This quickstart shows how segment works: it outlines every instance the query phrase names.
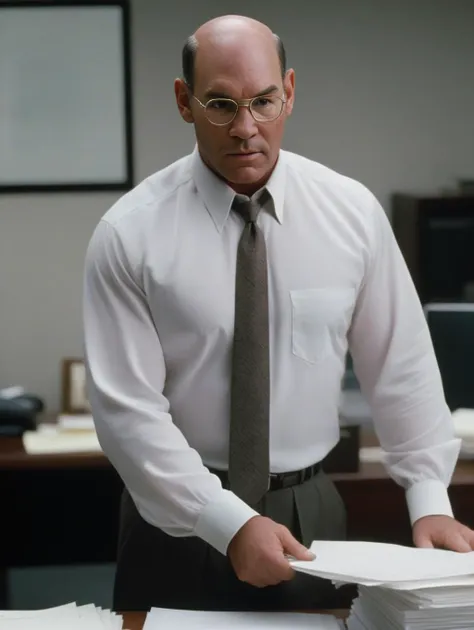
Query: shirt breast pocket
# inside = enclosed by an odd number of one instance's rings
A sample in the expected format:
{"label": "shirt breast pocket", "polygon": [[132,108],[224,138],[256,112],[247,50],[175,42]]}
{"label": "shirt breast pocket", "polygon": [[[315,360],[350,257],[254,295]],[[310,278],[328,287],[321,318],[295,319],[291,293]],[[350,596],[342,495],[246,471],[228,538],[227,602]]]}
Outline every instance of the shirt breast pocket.
{"label": "shirt breast pocket", "polygon": [[315,289],[290,290],[292,312],[291,335],[292,351],[294,355],[312,364],[317,363],[334,353],[335,345],[344,338],[349,325],[354,302],[354,290],[349,288],[319,288]]}

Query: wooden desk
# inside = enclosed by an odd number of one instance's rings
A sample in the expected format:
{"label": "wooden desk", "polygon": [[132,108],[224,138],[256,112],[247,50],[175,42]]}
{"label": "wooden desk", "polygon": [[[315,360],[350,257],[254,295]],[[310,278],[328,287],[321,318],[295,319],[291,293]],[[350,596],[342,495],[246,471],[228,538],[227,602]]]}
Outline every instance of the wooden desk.
{"label": "wooden desk", "polygon": [[[131,612],[127,613],[123,613],[124,621],[124,630],[142,630],[146,617],[146,613],[138,612]],[[311,611],[315,613],[325,614],[329,614],[335,616],[340,619],[346,619],[348,614],[348,610],[342,610],[326,611],[320,610],[322,611]]]}
{"label": "wooden desk", "polygon": [[[33,566],[55,564],[114,562],[118,532],[118,513],[122,483],[118,475],[102,453],[78,454],[27,455],[19,438],[0,439],[0,493],[3,514],[8,514],[8,519],[2,519],[2,532],[12,544],[0,547],[0,566]],[[361,463],[359,472],[331,474],[346,505],[348,516],[348,535],[350,539],[391,541],[403,544],[411,544],[411,532],[403,490],[392,481],[381,464]],[[449,491],[455,515],[460,520],[474,529],[474,462],[464,461],[458,463]],[[364,444],[372,439],[370,434],[362,437]]]}
{"label": "wooden desk", "polygon": [[[115,562],[118,535],[119,505],[122,488],[122,481],[103,454],[84,454],[26,455],[20,439],[4,438],[0,440],[0,488],[2,541],[8,541],[0,546],[0,608],[8,608],[6,589],[2,592],[2,569],[5,583],[5,569],[12,567],[98,563]],[[404,493],[389,477],[381,465],[362,463],[358,473],[331,474],[347,507],[349,539],[382,541],[411,545],[411,533]],[[456,517],[474,529],[474,462],[459,462],[449,492]],[[370,443],[370,436],[362,436],[362,444]]]}
{"label": "wooden desk", "polygon": [[0,438],[0,498],[3,515],[9,515],[6,519],[2,517],[2,540],[10,543],[0,547],[0,567],[13,567],[84,563],[102,563],[115,561],[118,526],[119,503],[122,487],[120,478],[103,454],[77,454],[29,455],[25,453],[21,440],[16,438]]}
{"label": "wooden desk", "polygon": [[[331,475],[346,505],[348,518],[348,537],[353,540],[370,540],[412,545],[411,531],[404,491],[390,478],[382,465],[374,463],[361,463],[359,472],[350,474],[335,474]],[[456,518],[474,529],[474,461],[460,461],[457,466],[448,491]]]}
{"label": "wooden desk", "polygon": [[25,452],[21,438],[0,438],[0,471],[29,470],[62,469],[81,468],[79,469],[100,468],[109,468],[110,464],[106,457],[101,453],[46,454],[38,454],[32,455]]}

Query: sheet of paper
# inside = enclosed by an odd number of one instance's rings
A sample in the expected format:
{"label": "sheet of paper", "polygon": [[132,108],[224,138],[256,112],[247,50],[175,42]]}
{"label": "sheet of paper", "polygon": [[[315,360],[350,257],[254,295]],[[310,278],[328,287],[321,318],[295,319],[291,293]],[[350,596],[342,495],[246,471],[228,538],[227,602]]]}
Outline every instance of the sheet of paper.
{"label": "sheet of paper", "polygon": [[92,414],[80,414],[74,415],[62,414],[57,417],[57,424],[58,428],[62,431],[66,431],[70,430],[72,431],[81,430],[79,431],[85,430],[94,431],[95,427]]}
{"label": "sheet of paper", "polygon": [[42,610],[10,611],[0,611],[0,630],[122,630],[123,620],[121,616],[90,604],[78,607],[74,602],[61,606]]}
{"label": "sheet of paper", "polygon": [[20,618],[48,616],[49,617],[65,617],[76,614],[76,605],[73,603],[69,603],[63,605],[46,609],[34,610],[5,610],[7,611],[0,610],[0,620],[4,618]]}
{"label": "sheet of paper", "polygon": [[23,444],[27,453],[32,454],[43,454],[85,452],[101,452],[101,448],[95,431],[80,431],[74,432],[70,431],[62,432],[51,428],[44,431],[26,431],[23,435]]}
{"label": "sheet of paper", "polygon": [[359,594],[352,604],[351,611],[348,621],[349,630],[364,628],[390,630],[471,630],[474,626],[474,601],[472,588],[464,592],[464,596],[454,600],[454,589],[448,589],[452,596],[448,598],[443,596],[444,588],[433,589],[431,597],[420,597],[420,591],[409,593],[401,593],[378,587],[359,587]]}
{"label": "sheet of paper", "polygon": [[[347,575],[357,573],[365,577],[347,579],[358,583],[358,597],[353,601],[347,624],[348,630],[468,630],[474,628],[474,552],[466,554],[439,550],[418,549],[375,543],[347,543],[334,547],[331,561],[320,552],[321,567],[325,562],[331,565],[331,571]],[[386,580],[382,586],[374,585],[372,578]],[[316,554],[322,550],[318,542],[311,547]],[[339,557],[343,547],[349,560],[345,557]]]}
{"label": "sheet of paper", "polygon": [[340,624],[334,616],[326,615],[291,613],[237,612],[217,612],[174,610],[168,609],[152,608],[145,621],[144,630],[162,630],[168,628],[175,630],[304,630],[340,630]]}
{"label": "sheet of paper", "polygon": [[65,630],[65,625],[67,622],[67,630],[85,630],[89,627],[86,624],[82,623],[80,619],[69,618],[65,619],[53,617],[46,619],[48,620],[32,617],[27,618],[18,618],[12,619],[6,618],[0,620],[0,630]]}
{"label": "sheet of paper", "polygon": [[[414,591],[430,589],[449,588],[455,588],[458,590],[465,587],[470,589],[474,589],[474,575],[470,576],[462,576],[450,578],[443,578],[441,581],[437,580],[420,580],[408,581],[386,582],[384,583],[379,581],[363,580],[358,581],[358,584],[365,586],[381,586],[398,591]],[[337,580],[332,580],[336,587],[347,585],[348,581],[341,582]]]}
{"label": "sheet of paper", "polygon": [[452,413],[452,417],[454,425],[454,430],[457,437],[465,440],[474,442],[474,409],[462,408],[458,408]]}
{"label": "sheet of paper", "polygon": [[344,541],[314,541],[310,548],[317,557],[311,561],[291,561],[292,566],[297,570],[341,582],[358,582],[371,581],[375,583],[385,583],[404,582],[421,580],[430,581],[436,580],[440,583],[447,578],[474,576],[474,552],[460,553],[438,549],[422,549],[381,543]]}
{"label": "sheet of paper", "polygon": [[359,459],[361,462],[374,463],[383,463],[384,459],[384,452],[382,448],[378,446],[372,447],[361,447],[359,450]]}

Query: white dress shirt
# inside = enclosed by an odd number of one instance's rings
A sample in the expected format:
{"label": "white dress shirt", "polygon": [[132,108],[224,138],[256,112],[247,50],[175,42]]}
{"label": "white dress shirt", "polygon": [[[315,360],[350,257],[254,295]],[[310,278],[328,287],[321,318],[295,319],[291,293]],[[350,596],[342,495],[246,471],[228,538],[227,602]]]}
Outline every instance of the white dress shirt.
{"label": "white dress shirt", "polygon": [[[93,234],[86,257],[84,293],[85,352],[90,400],[101,446],[126,484],[144,520],[174,536],[198,535],[224,554],[232,537],[255,512],[227,489],[206,468],[227,469],[228,452],[230,375],[237,245],[244,223],[230,208],[235,193],[203,164],[197,151],[154,174],[124,196],[104,215]],[[257,220],[264,233],[268,251],[271,365],[270,461],[272,473],[300,469],[323,459],[339,440],[338,406],[347,350],[351,352],[357,376],[371,408],[390,474],[405,490],[411,521],[428,514],[452,514],[447,489],[459,451],[425,319],[409,274],[383,209],[364,185],[298,155],[282,151],[267,187],[272,199]]]}

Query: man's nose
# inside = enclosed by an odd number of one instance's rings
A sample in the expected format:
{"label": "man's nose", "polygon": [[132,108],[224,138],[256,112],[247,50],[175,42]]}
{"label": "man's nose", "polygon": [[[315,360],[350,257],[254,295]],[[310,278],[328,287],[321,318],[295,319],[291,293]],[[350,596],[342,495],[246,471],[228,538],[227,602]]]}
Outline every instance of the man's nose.
{"label": "man's nose", "polygon": [[245,106],[240,106],[236,115],[231,124],[230,131],[230,135],[234,137],[238,137],[244,140],[251,138],[258,133],[258,128],[256,122],[251,113],[249,107]]}

